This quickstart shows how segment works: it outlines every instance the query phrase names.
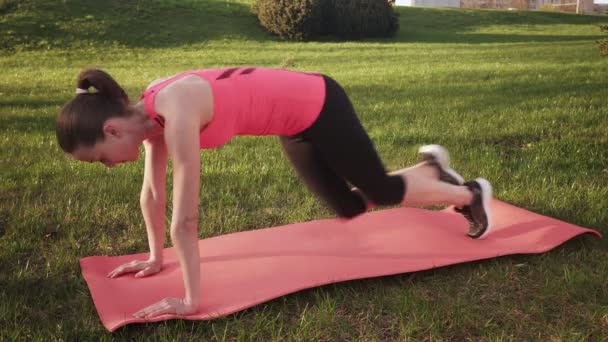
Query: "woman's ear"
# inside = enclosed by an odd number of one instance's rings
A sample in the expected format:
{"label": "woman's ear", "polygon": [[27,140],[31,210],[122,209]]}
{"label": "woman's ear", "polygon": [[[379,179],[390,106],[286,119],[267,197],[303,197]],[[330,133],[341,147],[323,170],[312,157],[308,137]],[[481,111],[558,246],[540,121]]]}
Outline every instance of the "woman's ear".
{"label": "woman's ear", "polygon": [[120,138],[122,135],[122,131],[121,127],[115,120],[109,119],[104,123],[103,128],[104,135],[109,136]]}

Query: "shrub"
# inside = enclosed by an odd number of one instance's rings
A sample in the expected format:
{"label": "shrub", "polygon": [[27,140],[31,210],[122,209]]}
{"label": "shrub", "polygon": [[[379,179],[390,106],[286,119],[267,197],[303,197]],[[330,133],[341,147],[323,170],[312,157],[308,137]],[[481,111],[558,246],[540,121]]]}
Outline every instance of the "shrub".
{"label": "shrub", "polygon": [[322,35],[331,34],[343,38],[350,38],[381,37],[392,36],[399,28],[398,14],[394,10],[394,0],[256,0],[252,6],[252,11],[258,18],[263,27],[282,38],[290,40],[308,40],[317,38]]}
{"label": "shrub", "polygon": [[342,38],[353,38],[355,39],[369,37],[386,37],[394,35],[399,28],[399,24],[398,15],[393,8],[394,0],[390,1],[384,0],[330,0],[331,5],[326,8],[328,12],[326,21],[332,29],[332,33]]}
{"label": "shrub", "polygon": [[293,40],[308,40],[316,37],[321,33],[322,11],[321,7],[323,0],[256,0],[252,6],[252,11],[258,18],[262,26],[272,33],[284,39]]}
{"label": "shrub", "polygon": [[0,0],[0,14],[2,14],[6,13],[18,4],[18,0]]}

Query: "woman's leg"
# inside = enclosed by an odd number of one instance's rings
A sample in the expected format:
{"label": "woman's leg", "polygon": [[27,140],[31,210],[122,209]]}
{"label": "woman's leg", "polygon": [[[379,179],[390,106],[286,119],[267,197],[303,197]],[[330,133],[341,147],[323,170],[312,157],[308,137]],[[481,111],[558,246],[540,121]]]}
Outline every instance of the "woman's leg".
{"label": "woman's leg", "polygon": [[[440,145],[424,145],[419,150],[420,159],[424,161],[415,166],[388,173],[391,175],[400,175],[405,178],[407,183],[415,185],[425,184],[427,180],[436,181],[454,186],[460,186],[465,184],[464,178],[455,171],[449,167],[449,156],[447,151]],[[442,201],[442,191],[433,192],[432,197],[440,196],[437,198],[429,198],[429,196],[424,194],[426,192],[418,186],[414,186],[414,190],[410,187],[406,195],[408,195],[403,204],[409,206],[425,205],[430,201],[434,204],[437,200]],[[461,205],[453,204],[460,208],[469,203],[468,198],[470,194],[463,193],[461,187],[454,188],[449,186],[447,191],[456,191],[465,196],[464,200],[466,203]],[[420,193],[420,196],[412,195],[412,193]],[[410,201],[413,197],[415,201]]]}
{"label": "woman's leg", "polygon": [[390,174],[402,176],[407,185],[407,191],[401,203],[403,206],[415,206],[441,204],[453,205],[458,207],[462,207],[471,203],[473,195],[466,186],[459,186],[440,181],[438,168],[426,162],[424,162],[412,167],[392,172]]}
{"label": "woman's leg", "polygon": [[343,89],[332,79],[326,77],[326,101],[320,116],[312,126],[301,134],[304,139],[311,142],[320,157],[337,176],[346,180],[360,191],[367,200],[378,205],[389,205],[400,204],[408,206],[447,204],[466,208],[476,200],[471,185],[453,185],[440,180],[439,169],[428,162],[409,168],[387,173],[372,143],[357,117],[351,104]]}
{"label": "woman's leg", "polygon": [[321,157],[315,147],[308,141],[298,136],[293,137],[279,137],[285,152],[298,174],[305,182],[311,191],[321,198],[325,204],[335,212],[338,216],[348,218],[358,215],[366,211],[366,204],[362,196],[357,192],[351,191],[350,187],[344,179],[336,174]]}
{"label": "woman's leg", "polygon": [[370,139],[358,119],[350,102],[343,89],[332,79],[326,77],[326,102],[322,112],[316,122],[301,135],[313,144],[321,157],[329,166],[337,176],[345,179],[354,186],[372,203],[378,205],[391,205],[400,204],[408,206],[443,204],[462,206],[471,203],[471,193],[466,187],[453,185],[440,181],[437,169],[428,163],[422,163],[414,167],[387,173]]}

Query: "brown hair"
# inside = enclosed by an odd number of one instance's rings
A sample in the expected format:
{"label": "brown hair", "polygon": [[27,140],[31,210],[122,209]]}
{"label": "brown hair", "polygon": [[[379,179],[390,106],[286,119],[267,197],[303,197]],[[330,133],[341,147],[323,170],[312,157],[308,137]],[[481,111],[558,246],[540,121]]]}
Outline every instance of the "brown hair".
{"label": "brown hair", "polygon": [[82,71],[78,77],[77,88],[89,91],[86,93],[78,94],[61,108],[56,120],[56,133],[59,145],[65,153],[73,153],[80,145],[91,146],[104,138],[103,125],[107,119],[114,117],[125,117],[131,115],[128,109],[129,99],[126,93],[110,75],[100,69],[87,69]]}

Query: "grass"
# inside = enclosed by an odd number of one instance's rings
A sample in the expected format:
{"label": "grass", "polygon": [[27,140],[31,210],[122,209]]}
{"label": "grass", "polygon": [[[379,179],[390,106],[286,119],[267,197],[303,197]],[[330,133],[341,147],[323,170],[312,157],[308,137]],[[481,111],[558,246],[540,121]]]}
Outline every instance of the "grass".
{"label": "grass", "polygon": [[[608,233],[608,132],[607,59],[600,56],[595,40],[603,37],[597,26],[608,23],[608,17],[534,12],[401,8],[401,30],[393,39],[339,42],[286,43],[265,33],[250,14],[247,0],[166,1],[10,0],[0,2],[0,164],[0,340],[332,340],[556,340],[608,340],[608,267],[606,239],[578,238],[544,255],[512,256],[410,274],[341,283],[295,293],[222,319],[206,322],[172,321],[155,324],[126,326],[110,336],[100,323],[78,265],[79,258],[91,255],[120,255],[148,250],[138,203],[143,161],[109,170],[102,166],[71,162],[58,149],[54,135],[54,114],[72,96],[76,75],[82,67],[99,66],[110,72],[135,99],[150,80],[188,69],[244,65],[255,65],[321,71],[343,83],[388,169],[395,169],[415,163],[417,146],[427,143],[445,144],[452,153],[454,167],[468,178],[483,176],[493,181],[496,197],[533,211]],[[297,179],[274,138],[238,137],[222,149],[203,152],[200,238],[330,216]]]}

